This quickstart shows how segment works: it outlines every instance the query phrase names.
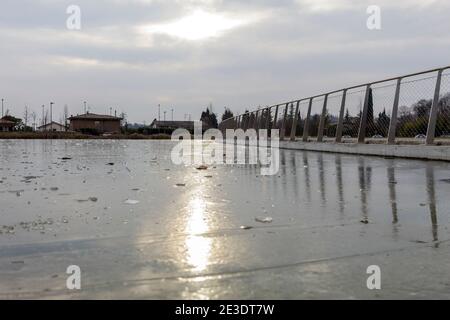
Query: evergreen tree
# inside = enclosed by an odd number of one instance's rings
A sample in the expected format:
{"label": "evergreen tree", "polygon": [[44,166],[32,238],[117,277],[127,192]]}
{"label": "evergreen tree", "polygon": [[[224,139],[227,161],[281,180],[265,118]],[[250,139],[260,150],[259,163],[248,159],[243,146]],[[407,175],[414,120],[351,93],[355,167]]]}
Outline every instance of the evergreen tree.
{"label": "evergreen tree", "polygon": [[200,120],[203,124],[205,127],[205,129],[214,128],[218,128],[218,123],[216,114],[212,113],[208,107],[206,110],[207,111],[202,112]]}
{"label": "evergreen tree", "polygon": [[377,133],[385,137],[386,137],[389,129],[390,123],[390,118],[386,113],[385,109],[378,115],[377,124]]}
{"label": "evergreen tree", "polygon": [[226,120],[234,117],[234,115],[232,111],[228,108],[225,108],[224,114],[222,116],[222,122]]}
{"label": "evergreen tree", "polygon": [[349,124],[351,123],[351,119],[350,114],[348,109],[347,107],[344,119],[344,124]]}

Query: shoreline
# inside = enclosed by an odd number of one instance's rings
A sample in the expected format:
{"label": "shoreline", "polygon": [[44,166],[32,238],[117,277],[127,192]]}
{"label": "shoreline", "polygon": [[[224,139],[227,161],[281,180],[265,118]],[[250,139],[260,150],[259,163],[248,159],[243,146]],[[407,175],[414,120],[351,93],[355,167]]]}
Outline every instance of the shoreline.
{"label": "shoreline", "polygon": [[0,140],[41,140],[45,139],[52,140],[50,139],[57,140],[170,140],[172,136],[165,134],[146,135],[134,133],[130,134],[114,134],[103,136],[96,136],[84,134],[76,132],[0,132]]}

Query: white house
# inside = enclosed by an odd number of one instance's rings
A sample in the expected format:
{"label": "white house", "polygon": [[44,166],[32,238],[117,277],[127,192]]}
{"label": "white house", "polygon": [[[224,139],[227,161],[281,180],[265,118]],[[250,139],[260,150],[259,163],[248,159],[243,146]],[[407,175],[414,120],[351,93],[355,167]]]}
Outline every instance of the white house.
{"label": "white house", "polygon": [[42,132],[50,131],[55,132],[63,132],[67,131],[65,126],[62,125],[56,122],[52,122],[44,125],[37,128],[37,131]]}

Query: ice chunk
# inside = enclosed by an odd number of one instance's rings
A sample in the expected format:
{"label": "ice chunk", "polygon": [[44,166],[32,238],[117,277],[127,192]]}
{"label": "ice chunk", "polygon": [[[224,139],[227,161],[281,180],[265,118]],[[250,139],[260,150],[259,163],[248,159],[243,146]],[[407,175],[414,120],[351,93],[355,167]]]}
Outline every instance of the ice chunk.
{"label": "ice chunk", "polygon": [[269,217],[265,217],[263,218],[255,218],[256,223],[257,222],[264,223],[271,223],[273,222],[273,218]]}

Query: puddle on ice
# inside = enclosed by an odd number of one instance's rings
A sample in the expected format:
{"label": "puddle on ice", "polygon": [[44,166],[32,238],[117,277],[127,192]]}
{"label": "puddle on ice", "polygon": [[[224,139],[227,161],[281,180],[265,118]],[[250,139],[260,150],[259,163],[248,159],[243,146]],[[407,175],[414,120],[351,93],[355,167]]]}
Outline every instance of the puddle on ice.
{"label": "puddle on ice", "polygon": [[124,204],[131,205],[135,205],[139,203],[139,201],[137,200],[126,199],[128,200],[124,201]]}

